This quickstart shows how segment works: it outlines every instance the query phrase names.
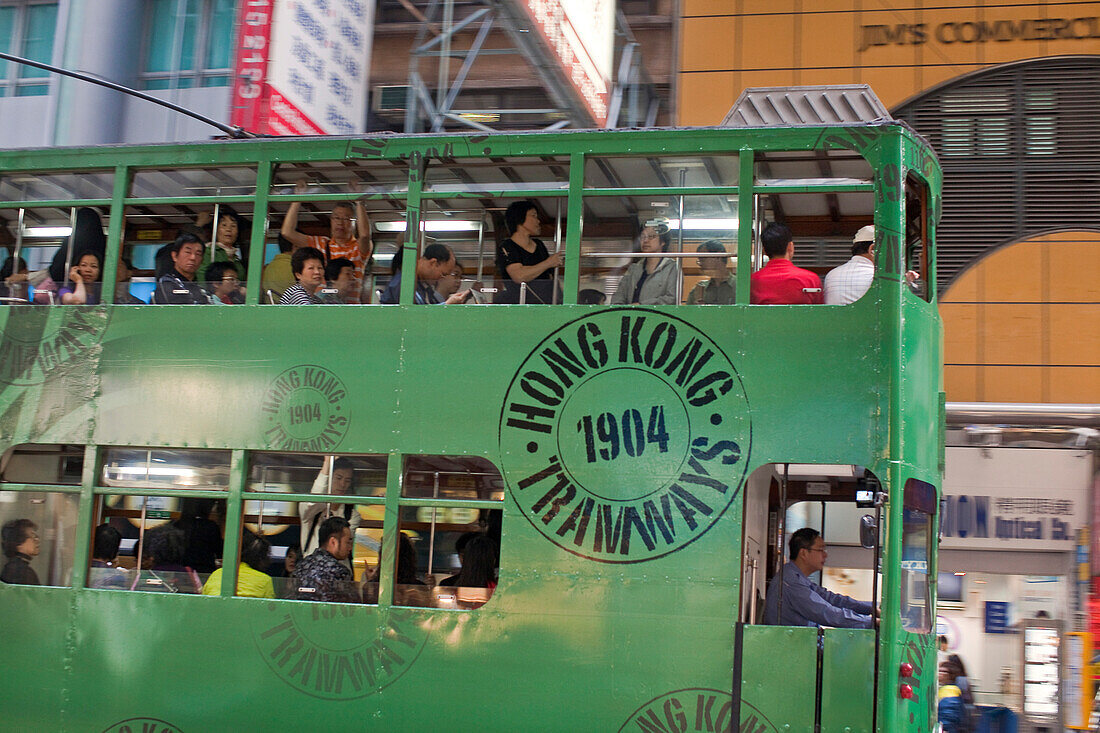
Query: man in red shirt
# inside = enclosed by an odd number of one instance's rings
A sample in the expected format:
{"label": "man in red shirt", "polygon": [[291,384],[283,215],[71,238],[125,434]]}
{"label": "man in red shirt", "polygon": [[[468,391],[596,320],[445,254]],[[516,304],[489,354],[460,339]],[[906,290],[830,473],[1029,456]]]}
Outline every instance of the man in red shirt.
{"label": "man in red shirt", "polygon": [[793,265],[794,245],[791,232],[787,226],[774,222],[765,227],[761,237],[764,252],[769,258],[768,264],[751,275],[750,300],[752,304],[823,304],[821,280],[815,273]]}

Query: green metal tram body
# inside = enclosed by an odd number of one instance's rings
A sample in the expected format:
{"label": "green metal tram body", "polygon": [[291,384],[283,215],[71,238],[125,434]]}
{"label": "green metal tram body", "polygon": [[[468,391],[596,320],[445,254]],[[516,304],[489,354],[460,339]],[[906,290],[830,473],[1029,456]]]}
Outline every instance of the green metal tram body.
{"label": "green metal tram body", "polygon": [[[413,278],[403,281],[402,306],[308,308],[262,305],[254,285],[244,306],[198,309],[175,306],[25,306],[0,308],[0,449],[31,443],[85,446],[81,479],[74,485],[0,483],[0,492],[63,493],[77,506],[70,587],[0,585],[3,730],[306,730],[322,728],[663,731],[930,731],[935,725],[935,655],[932,629],[907,630],[901,614],[903,487],[912,478],[939,487],[942,470],[941,334],[936,304],[911,292],[905,282],[906,180],[926,185],[927,282],[935,282],[934,232],[941,184],[936,156],[918,136],[899,122],[838,128],[714,129],[258,140],[0,153],[0,175],[101,170],[112,174],[110,197],[76,202],[111,209],[104,282],[113,282],[125,208],[152,203],[131,196],[129,185],[140,169],[255,166],[255,212],[266,209],[273,165],[290,161],[386,161],[408,173],[407,191],[366,196],[402,200],[413,233],[430,192],[424,173],[437,161],[567,156],[568,183],[544,194],[561,197],[566,222],[563,306],[412,306]],[[237,570],[226,562],[221,597],[86,589],[97,497],[127,493],[102,482],[105,451],[117,445],[231,450],[228,488],[206,493],[226,500],[225,557],[237,557],[252,452],[276,450],[387,455],[384,496],[356,499],[384,515],[378,605],[344,605],[233,597]],[[739,267],[736,305],[611,307],[577,304],[584,196],[699,194],[698,188],[596,190],[583,179],[587,156],[736,155],[741,176],[733,187],[740,222],[752,221],[754,197],[778,190],[872,192],[879,247],[875,280],[866,297],[848,306],[750,306],[748,267]],[[789,464],[860,464],[879,477],[884,492],[879,630],[823,630],[747,624],[744,606],[743,515],[748,477],[761,466]],[[394,604],[395,531],[403,506],[503,507],[499,584],[490,601],[476,611],[405,607]],[[423,454],[483,457],[500,469],[506,489],[502,503],[417,499],[402,495],[404,458]],[[868,162],[874,178],[861,182],[763,183],[753,161],[763,151],[853,151]],[[669,408],[667,433],[609,461],[583,443],[584,415],[648,412],[658,403]],[[309,385],[325,396],[326,429],[303,441],[288,439],[285,405]],[[248,279],[259,282],[266,223],[255,215]],[[752,226],[738,228],[738,262],[751,261]],[[935,541],[930,542],[924,572],[935,578]],[[503,188],[465,196],[521,196]],[[416,254],[416,236],[405,236],[404,252]],[[3,209],[47,204],[6,200]],[[197,205],[228,198],[179,199]],[[187,491],[135,491],[182,497]],[[926,617],[935,602],[928,582]]]}

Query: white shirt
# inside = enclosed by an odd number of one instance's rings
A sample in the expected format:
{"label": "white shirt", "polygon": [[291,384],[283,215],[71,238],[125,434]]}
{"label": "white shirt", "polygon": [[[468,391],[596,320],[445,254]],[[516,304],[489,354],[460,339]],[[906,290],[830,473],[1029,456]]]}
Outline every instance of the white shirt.
{"label": "white shirt", "polygon": [[861,255],[855,255],[846,263],[833,269],[826,275],[823,286],[825,304],[847,304],[856,301],[866,293],[872,283],[875,266],[871,260]]}

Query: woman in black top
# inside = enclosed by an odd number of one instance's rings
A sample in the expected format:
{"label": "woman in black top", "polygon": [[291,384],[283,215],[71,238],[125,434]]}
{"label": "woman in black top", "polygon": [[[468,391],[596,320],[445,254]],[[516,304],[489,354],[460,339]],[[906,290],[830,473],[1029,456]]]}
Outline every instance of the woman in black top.
{"label": "woman in black top", "polygon": [[[541,240],[534,237],[541,232],[541,224],[534,201],[526,200],[511,203],[504,213],[505,226],[512,235],[498,246],[496,261],[498,277],[504,286],[502,296],[496,302],[519,303],[520,283],[551,279],[553,269],[562,265],[563,259],[561,252],[550,254]],[[534,288],[534,297],[529,298],[528,302],[551,302],[551,287]]]}

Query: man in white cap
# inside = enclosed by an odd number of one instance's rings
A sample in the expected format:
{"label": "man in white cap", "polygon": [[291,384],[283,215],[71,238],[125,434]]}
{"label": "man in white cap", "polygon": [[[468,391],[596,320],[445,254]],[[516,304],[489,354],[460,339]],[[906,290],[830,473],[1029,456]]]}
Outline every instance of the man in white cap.
{"label": "man in white cap", "polygon": [[853,240],[851,260],[831,270],[826,276],[823,284],[825,304],[847,304],[856,301],[866,293],[872,282],[875,266],[875,231],[873,225],[868,225],[859,229]]}

